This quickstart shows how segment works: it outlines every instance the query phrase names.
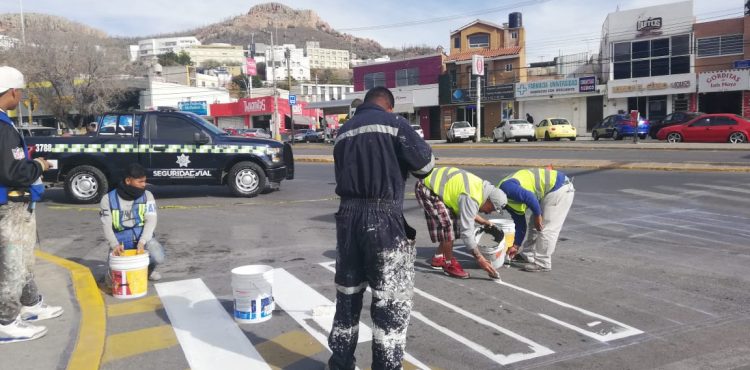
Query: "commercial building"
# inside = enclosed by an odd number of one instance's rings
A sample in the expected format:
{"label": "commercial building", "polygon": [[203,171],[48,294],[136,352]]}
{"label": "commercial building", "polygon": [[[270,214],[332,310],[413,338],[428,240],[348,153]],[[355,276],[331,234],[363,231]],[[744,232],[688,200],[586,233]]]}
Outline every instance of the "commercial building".
{"label": "commercial building", "polygon": [[170,52],[179,53],[197,45],[201,45],[201,42],[195,36],[187,36],[185,37],[156,38],[141,40],[138,43],[138,55],[140,59],[149,59]]}
{"label": "commercial building", "polygon": [[350,53],[346,50],[320,48],[320,43],[316,41],[307,41],[305,48],[305,53],[309,60],[311,69],[350,69]]}
{"label": "commercial building", "polygon": [[732,113],[746,116],[750,115],[750,49],[745,40],[750,39],[750,16],[745,13],[745,17],[697,23],[694,26],[694,33],[696,49],[695,56],[695,70],[698,75],[698,110],[707,113]]}
{"label": "commercial building", "polygon": [[[271,82],[275,79],[277,81],[287,81],[288,75],[287,71],[295,81],[310,81],[310,65],[309,58],[304,55],[304,50],[296,48],[294,44],[285,44],[266,49],[266,81]],[[287,50],[289,53],[289,69],[287,69],[287,61],[286,56]]]}
{"label": "commercial building", "polygon": [[298,95],[298,99],[309,102],[317,102],[347,99],[354,91],[354,85],[330,84],[303,83],[292,87],[293,93]]}
{"label": "commercial building", "polygon": [[422,127],[426,139],[434,139],[443,137],[444,133],[441,129],[440,120],[439,81],[441,76],[444,72],[444,54],[439,54],[430,55],[386,62],[361,65],[353,67],[354,88],[355,92],[349,98],[363,98],[366,92],[373,87],[382,86],[389,88],[394,95],[395,101],[394,112],[401,114],[411,122]]}
{"label": "commercial building", "polygon": [[482,90],[482,125],[479,129],[482,136],[491,136],[492,130],[504,119],[518,117],[518,108],[514,101],[515,83],[526,82],[525,31],[523,27],[521,13],[510,13],[508,23],[501,25],[479,19],[450,33],[450,54],[446,59],[447,79],[446,94],[441,95],[442,132],[445,132],[454,121],[468,121],[474,126],[478,120],[476,114],[476,76],[472,75],[472,55],[483,55],[485,63],[481,86]]}
{"label": "commercial building", "polygon": [[[148,87],[140,92],[140,105],[141,109],[154,109],[158,107],[179,107],[189,101],[191,106],[200,106],[207,107],[215,103],[229,103],[231,100],[228,91],[224,90],[188,86],[151,80],[148,84]],[[204,112],[194,112],[204,116],[211,116],[213,112],[209,108]]]}
{"label": "commercial building", "polygon": [[[270,96],[252,98],[243,98],[236,102],[211,105],[211,114],[216,125],[221,128],[262,128],[271,133],[271,124],[274,111],[274,97]],[[283,120],[282,133],[291,130],[292,114],[293,112],[295,129],[315,129],[319,127],[316,109],[307,109],[307,102],[299,102],[291,108],[288,99],[278,98],[278,114]]]}
{"label": "commercial building", "polygon": [[696,111],[696,77],[694,69],[693,36],[693,26],[695,19],[693,12],[693,0],[629,10],[623,10],[608,14],[602,28],[602,41],[600,53],[604,77],[607,81],[607,100],[605,104],[605,115],[612,114],[622,111],[639,110],[642,116],[652,120],[658,120],[675,111]]}
{"label": "commercial building", "polygon": [[207,45],[195,45],[185,50],[189,55],[194,66],[200,67],[204,66],[207,62],[217,62],[223,65],[230,65],[239,66],[245,64],[245,52],[242,46],[234,46],[229,44],[219,43],[214,43]]}

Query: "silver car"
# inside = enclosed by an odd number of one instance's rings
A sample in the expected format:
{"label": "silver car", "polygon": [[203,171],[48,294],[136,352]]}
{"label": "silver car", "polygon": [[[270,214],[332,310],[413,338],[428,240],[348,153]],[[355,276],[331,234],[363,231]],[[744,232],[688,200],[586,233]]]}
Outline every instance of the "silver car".
{"label": "silver car", "polygon": [[534,125],[523,119],[512,119],[508,120],[503,120],[493,131],[493,142],[498,142],[499,140],[503,140],[503,142],[507,142],[511,139],[515,139],[516,142],[520,142],[521,139],[526,139],[529,141],[535,141],[535,130]]}

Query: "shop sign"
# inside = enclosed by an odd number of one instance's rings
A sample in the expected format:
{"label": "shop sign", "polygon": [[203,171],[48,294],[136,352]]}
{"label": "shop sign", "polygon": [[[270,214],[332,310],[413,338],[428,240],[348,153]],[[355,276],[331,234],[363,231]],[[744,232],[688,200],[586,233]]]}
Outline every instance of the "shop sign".
{"label": "shop sign", "polygon": [[545,80],[516,84],[516,97],[521,98],[525,97],[548,96],[596,92],[596,78],[593,76],[587,76],[578,78],[555,80]]}
{"label": "shop sign", "polygon": [[695,75],[691,74],[676,75],[659,77],[653,77],[638,79],[619,80],[609,81],[608,85],[610,98],[615,98],[639,96],[692,93],[695,92]]}
{"label": "shop sign", "polygon": [[191,112],[198,115],[204,116],[208,115],[208,106],[206,101],[189,101],[185,102],[178,102],[178,110],[186,112]]}
{"label": "shop sign", "polygon": [[[514,97],[514,84],[499,84],[501,85],[482,86],[482,101],[486,102],[506,100],[512,100]],[[453,89],[451,96],[451,103],[476,102],[476,88],[472,89]]]}
{"label": "shop sign", "polygon": [[247,100],[243,101],[245,114],[246,113],[257,113],[266,112],[266,108],[265,99],[261,99],[257,100]]}
{"label": "shop sign", "polygon": [[734,61],[733,65],[734,69],[746,69],[750,68],[750,60],[737,60],[739,61]]}
{"label": "shop sign", "polygon": [[699,92],[711,92],[734,91],[746,90],[750,89],[750,72],[746,70],[727,70],[723,71],[707,72],[699,74]]}
{"label": "shop sign", "polygon": [[642,32],[646,32],[661,29],[662,27],[662,18],[660,17],[653,18],[649,17],[648,19],[642,20],[637,21],[637,31]]}

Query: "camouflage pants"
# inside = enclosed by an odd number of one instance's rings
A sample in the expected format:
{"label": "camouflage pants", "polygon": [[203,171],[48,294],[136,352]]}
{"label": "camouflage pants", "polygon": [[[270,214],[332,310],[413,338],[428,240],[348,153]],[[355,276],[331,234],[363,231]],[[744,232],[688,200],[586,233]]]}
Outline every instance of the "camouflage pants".
{"label": "camouflage pants", "polygon": [[35,215],[27,211],[28,203],[10,202],[0,207],[0,324],[7,324],[15,320],[19,313],[22,305],[31,306],[38,303],[39,295],[33,275],[34,255],[34,249],[36,242],[36,222]]}

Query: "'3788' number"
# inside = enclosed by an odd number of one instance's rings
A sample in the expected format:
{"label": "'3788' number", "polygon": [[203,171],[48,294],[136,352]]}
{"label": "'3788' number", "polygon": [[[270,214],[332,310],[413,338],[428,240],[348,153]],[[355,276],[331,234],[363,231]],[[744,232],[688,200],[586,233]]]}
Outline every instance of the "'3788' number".
{"label": "'3788' number", "polygon": [[35,147],[36,152],[51,152],[52,150],[52,144],[36,144]]}

